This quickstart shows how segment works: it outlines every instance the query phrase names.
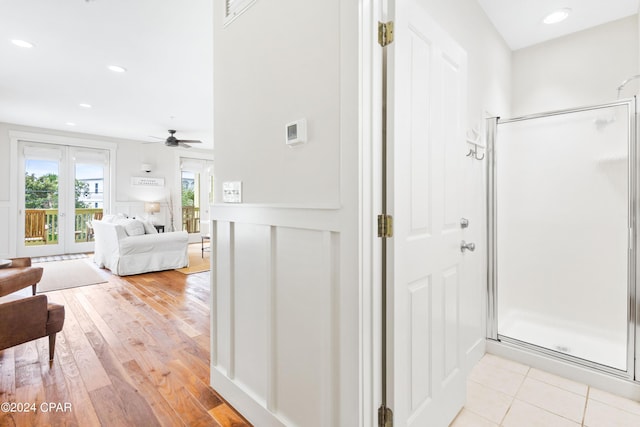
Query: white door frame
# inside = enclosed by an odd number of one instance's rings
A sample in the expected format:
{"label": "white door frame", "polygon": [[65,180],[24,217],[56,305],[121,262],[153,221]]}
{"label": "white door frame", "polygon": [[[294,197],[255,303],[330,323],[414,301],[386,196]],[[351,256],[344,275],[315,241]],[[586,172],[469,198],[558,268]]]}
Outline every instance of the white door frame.
{"label": "white door frame", "polygon": [[[21,192],[18,187],[20,182],[19,171],[20,169],[19,164],[21,157],[18,147],[20,141],[76,147],[92,148],[108,150],[110,159],[108,172],[109,176],[109,180],[113,183],[116,176],[116,152],[117,144],[109,142],[76,137],[44,134],[42,133],[18,131],[9,131],[10,145],[10,155],[12,160],[10,166],[10,203],[12,207],[9,215],[10,223],[17,225],[20,218],[18,211],[21,204],[18,198]],[[18,241],[21,237],[18,233],[18,226],[9,227],[9,237],[11,254],[15,256],[18,252]],[[112,190],[104,204],[113,208],[115,201],[115,185],[112,184]]]}
{"label": "white door frame", "polygon": [[381,345],[382,293],[382,261],[381,239],[377,237],[377,215],[381,214],[382,176],[381,172],[382,160],[382,50],[377,41],[378,22],[387,20],[382,0],[369,0],[361,2],[360,57],[360,153],[360,258],[361,262],[359,287],[360,293],[360,397],[360,427],[378,426],[378,409],[381,403],[382,389]]}

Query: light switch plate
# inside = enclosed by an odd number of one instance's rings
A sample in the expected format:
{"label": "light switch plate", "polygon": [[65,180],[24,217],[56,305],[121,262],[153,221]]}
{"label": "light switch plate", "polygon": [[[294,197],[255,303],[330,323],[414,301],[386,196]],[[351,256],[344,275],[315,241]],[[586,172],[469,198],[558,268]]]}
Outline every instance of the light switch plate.
{"label": "light switch plate", "polygon": [[234,181],[232,182],[223,182],[223,203],[242,203],[242,181]]}

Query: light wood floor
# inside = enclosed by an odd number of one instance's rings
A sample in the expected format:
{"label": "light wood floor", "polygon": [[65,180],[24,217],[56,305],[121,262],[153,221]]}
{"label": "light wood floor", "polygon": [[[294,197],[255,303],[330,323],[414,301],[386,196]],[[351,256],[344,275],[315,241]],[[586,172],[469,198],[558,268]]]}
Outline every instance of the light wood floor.
{"label": "light wood floor", "polygon": [[237,427],[250,425],[209,387],[210,363],[209,272],[186,275],[174,271],[125,277],[109,276],[108,283],[46,293],[50,300],[65,305],[66,315],[64,328],[57,338],[55,358],[51,367],[48,361],[48,340],[44,338],[8,349],[0,352],[0,403],[15,402],[13,409],[27,409],[22,413],[0,411],[0,426],[230,426]]}

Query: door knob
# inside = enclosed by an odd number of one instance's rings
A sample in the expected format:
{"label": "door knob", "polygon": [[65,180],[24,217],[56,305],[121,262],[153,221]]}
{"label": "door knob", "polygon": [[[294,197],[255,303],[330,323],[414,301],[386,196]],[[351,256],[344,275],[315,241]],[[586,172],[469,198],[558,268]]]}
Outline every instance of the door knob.
{"label": "door knob", "polygon": [[475,250],[475,243],[467,243],[463,240],[460,247],[461,248],[461,252],[465,253],[465,250],[468,250],[472,252]]}

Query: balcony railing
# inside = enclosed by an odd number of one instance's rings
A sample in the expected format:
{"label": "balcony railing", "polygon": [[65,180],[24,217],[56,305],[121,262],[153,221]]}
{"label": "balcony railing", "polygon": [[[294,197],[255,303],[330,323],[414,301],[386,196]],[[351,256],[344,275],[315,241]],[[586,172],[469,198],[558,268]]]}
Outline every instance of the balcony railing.
{"label": "balcony railing", "polygon": [[[32,246],[37,245],[54,244],[58,244],[59,228],[59,218],[58,209],[25,209],[25,244]],[[74,228],[74,239],[76,243],[93,241],[93,235],[88,223],[96,217],[102,215],[104,209],[98,208],[79,208],[75,209]]]}
{"label": "balcony railing", "polygon": [[189,206],[182,206],[182,229],[187,231],[189,233],[200,233],[200,214],[199,207]]}

